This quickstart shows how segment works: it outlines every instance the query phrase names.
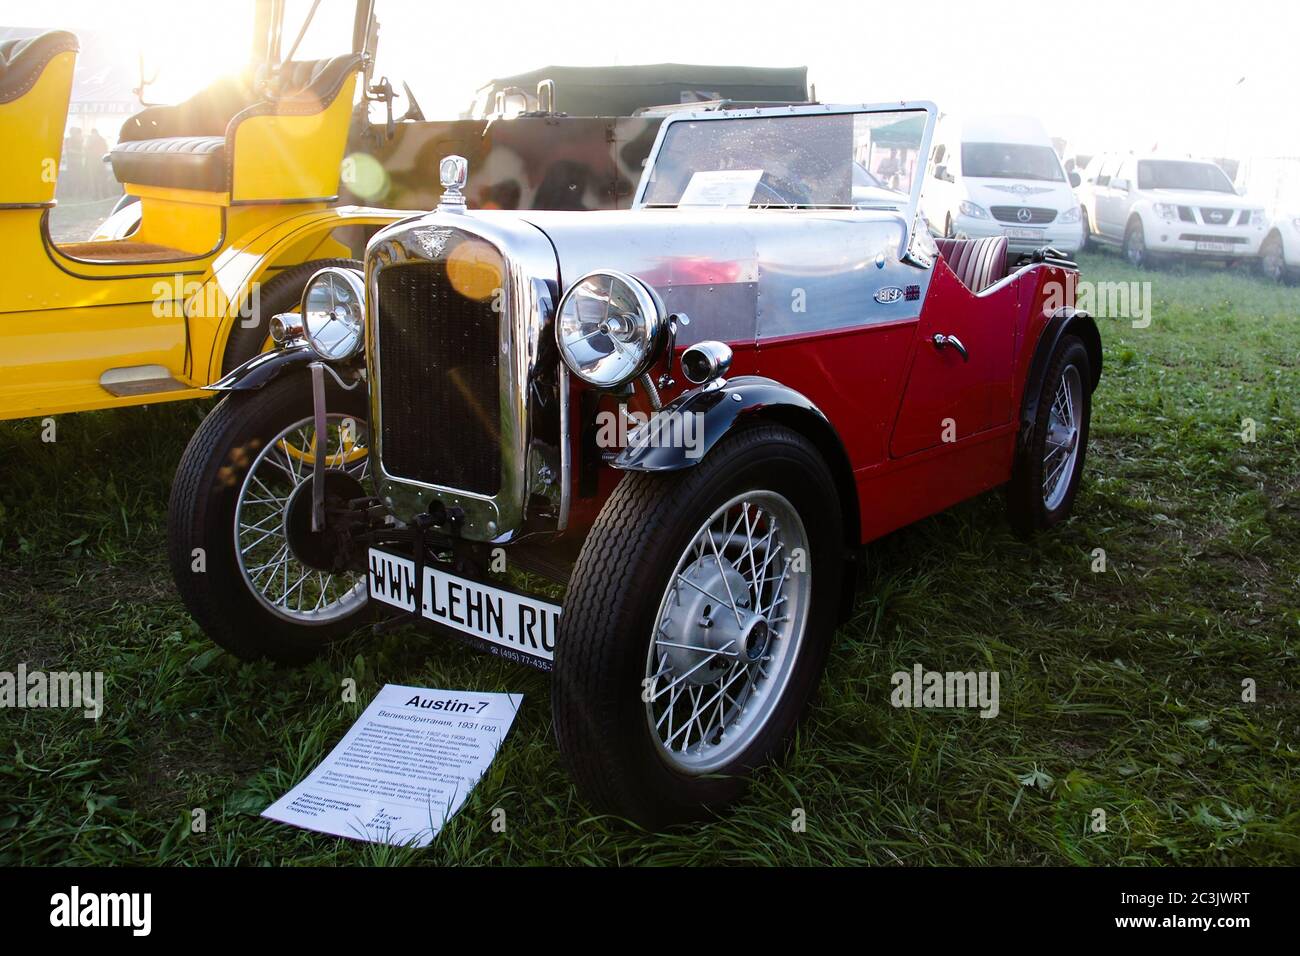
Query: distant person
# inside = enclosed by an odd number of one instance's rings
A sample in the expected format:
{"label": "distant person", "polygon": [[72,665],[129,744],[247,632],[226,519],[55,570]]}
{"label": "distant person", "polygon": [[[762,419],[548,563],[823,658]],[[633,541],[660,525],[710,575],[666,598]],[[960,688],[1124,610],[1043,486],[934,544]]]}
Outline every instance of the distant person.
{"label": "distant person", "polygon": [[106,164],[102,161],[109,148],[107,142],[97,129],[92,129],[86,139],[85,154],[85,167],[87,176],[89,196],[93,199],[100,199],[110,195]]}
{"label": "distant person", "polygon": [[85,146],[81,129],[74,127],[69,131],[64,143],[64,170],[63,183],[65,187],[65,194],[68,199],[78,199],[84,194]]}

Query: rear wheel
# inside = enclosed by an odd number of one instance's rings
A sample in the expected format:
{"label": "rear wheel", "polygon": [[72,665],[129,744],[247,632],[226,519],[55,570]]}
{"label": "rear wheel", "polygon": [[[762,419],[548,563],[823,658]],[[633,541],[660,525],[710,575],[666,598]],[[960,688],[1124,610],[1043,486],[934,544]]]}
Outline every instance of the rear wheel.
{"label": "rear wheel", "polygon": [[359,260],[336,258],[310,261],[284,270],[260,286],[255,306],[250,316],[238,318],[229,336],[223,358],[223,373],[228,373],[271,346],[270,331],[270,319],[276,314],[299,311],[302,293],[307,282],[314,273],[329,266],[361,270],[364,266]]}
{"label": "rear wheel", "polygon": [[1088,212],[1086,207],[1081,207],[1082,237],[1081,250],[1086,252],[1091,251],[1094,247],[1091,224]]}
{"label": "rear wheel", "polygon": [[[228,394],[204,420],[182,456],[169,501],[169,553],[173,577],[190,614],[213,640],[241,658],[297,663],[315,656],[332,640],[347,634],[363,619],[367,602],[365,575],[341,565],[343,543],[331,530],[311,531],[311,475],[316,436],[310,384],[301,376],[286,376],[254,392]],[[327,394],[326,506],[342,507],[350,499],[363,497],[368,465],[365,396],[335,388]]]}
{"label": "rear wheel", "polygon": [[842,574],[843,536],[836,488],[816,449],[805,438],[783,427],[760,424],[721,442],[696,468],[670,475],[628,474],[621,480],[585,541],[570,585],[558,640],[552,686],[553,719],[562,756],[583,795],[602,808],[650,827],[692,818],[725,805],[743,794],[748,772],[783,750],[820,676],[832,636]]}
{"label": "rear wheel", "polygon": [[1011,480],[1007,488],[1008,514],[1014,530],[1023,536],[1048,528],[1064,520],[1071,511],[1084,466],[1091,413],[1091,369],[1087,349],[1079,338],[1067,334],[1058,345],[1042,384],[1031,435],[1018,449]]}

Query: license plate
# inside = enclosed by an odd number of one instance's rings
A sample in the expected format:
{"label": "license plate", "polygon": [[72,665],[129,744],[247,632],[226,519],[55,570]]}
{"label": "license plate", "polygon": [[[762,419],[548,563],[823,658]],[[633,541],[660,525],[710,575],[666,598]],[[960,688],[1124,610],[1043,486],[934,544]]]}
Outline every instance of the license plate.
{"label": "license plate", "polygon": [[[440,568],[425,565],[420,616],[452,628],[502,649],[501,655],[515,659],[521,654],[530,659],[526,662],[549,669],[552,660],[562,607],[543,600],[454,575]],[[413,560],[373,548],[369,552],[368,584],[370,596],[375,600],[416,614],[415,564]]]}
{"label": "license plate", "polygon": [[1008,238],[1023,239],[1041,239],[1044,235],[1043,230],[1020,228],[1005,228],[1004,233]]}
{"label": "license plate", "polygon": [[1195,250],[1199,252],[1229,252],[1233,251],[1233,245],[1227,242],[1213,241],[1197,241],[1195,244]]}

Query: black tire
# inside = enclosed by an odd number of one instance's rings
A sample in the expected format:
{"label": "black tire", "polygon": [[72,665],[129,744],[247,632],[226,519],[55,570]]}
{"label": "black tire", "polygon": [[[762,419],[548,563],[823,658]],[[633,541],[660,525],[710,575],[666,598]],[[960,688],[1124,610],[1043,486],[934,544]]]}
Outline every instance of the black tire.
{"label": "black tire", "polygon": [[[348,634],[367,616],[366,603],[342,619],[309,625],[287,621],[268,610],[247,584],[236,557],[235,519],[239,490],[258,453],[285,428],[312,415],[312,388],[305,374],[287,375],[251,392],[227,394],[201,423],[181,458],[171,490],[168,515],[169,556],[173,579],[191,616],[216,643],[242,659],[268,658],[279,663],[302,663],[321,653],[330,642]],[[360,429],[367,418],[364,390],[345,392],[332,384],[327,396],[327,412],[355,418]],[[195,571],[195,548],[203,549],[203,568]]]}
{"label": "black tire", "polygon": [[[1006,491],[1009,522],[1016,534],[1026,538],[1036,532],[1052,527],[1067,518],[1072,509],[1084,468],[1090,423],[1092,382],[1090,355],[1081,339],[1068,334],[1058,344],[1042,383],[1032,433],[1027,442],[1018,441],[1012,476]],[[1076,370],[1081,384],[1081,423],[1077,433],[1077,455],[1062,498],[1050,508],[1044,494],[1044,476],[1050,418],[1054,399],[1070,366]]]}
{"label": "black tire", "polygon": [[1281,284],[1290,284],[1294,277],[1285,262],[1283,241],[1281,235],[1275,231],[1269,234],[1261,245],[1259,264],[1260,273],[1267,280]]}
{"label": "black tire", "polygon": [[1152,256],[1147,249],[1144,228],[1140,219],[1136,218],[1130,220],[1126,228],[1122,248],[1122,253],[1126,261],[1135,268],[1144,269],[1150,268],[1153,264]]}
{"label": "black tire", "polygon": [[[632,473],[622,477],[585,541],[569,585],[557,646],[552,685],[553,716],[560,753],[581,793],[595,806],[651,828],[696,818],[729,804],[745,792],[748,771],[783,752],[823,670],[836,623],[844,555],[844,533],[836,485],[815,447],[799,433],[777,425],[757,424],[724,439],[696,468],[664,475]],[[735,759],[708,776],[690,775],[670,766],[651,733],[641,693],[655,620],[677,561],[710,514],[741,492],[775,490],[793,505],[806,529],[812,573],[806,626],[784,690],[764,724]]]}
{"label": "black tire", "polygon": [[1083,235],[1081,245],[1081,251],[1088,252],[1092,251],[1095,247],[1095,242],[1092,236],[1091,222],[1086,207],[1080,206],[1081,220]]}
{"label": "black tire", "polygon": [[247,319],[237,319],[228,339],[223,356],[223,374],[228,373],[262,351],[269,335],[270,318],[279,313],[297,311],[306,283],[315,272],[327,267],[362,269],[364,265],[356,259],[332,258],[311,261],[297,265],[280,272],[261,286],[254,314]]}
{"label": "black tire", "polygon": [[945,223],[944,238],[955,238],[953,227],[951,214],[949,212],[945,217]]}

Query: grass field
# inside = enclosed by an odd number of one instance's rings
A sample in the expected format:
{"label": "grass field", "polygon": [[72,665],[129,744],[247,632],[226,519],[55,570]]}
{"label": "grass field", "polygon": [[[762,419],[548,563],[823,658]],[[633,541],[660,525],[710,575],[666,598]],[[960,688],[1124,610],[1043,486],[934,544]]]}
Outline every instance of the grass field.
{"label": "grass field", "polygon": [[[0,710],[0,863],[265,864],[294,863],[557,864],[603,863],[938,864],[1296,864],[1300,854],[1300,292],[1221,270],[1132,272],[1113,255],[1084,256],[1085,279],[1152,281],[1155,300],[1149,329],[1103,319],[1106,371],[1096,396],[1087,474],[1073,520],[1027,546],[1010,536],[998,495],[985,496],[871,545],[852,623],[839,630],[822,692],[787,763],[761,773],[747,801],[722,819],[656,836],[590,813],[564,776],[552,743],[547,681],[542,675],[409,630],[353,638],[313,665],[295,672],[242,663],[209,645],[176,600],[165,563],[165,505],[174,464],[205,408],[194,404],[60,417],[56,443],[42,443],[38,421],[0,424],[0,667],[106,672],[107,710],[97,723],[70,711]],[[521,713],[488,776],[430,849],[408,850],[341,841],[262,820],[257,813],[310,771],[384,682],[525,694]],[[890,675],[919,663],[932,670],[998,670],[1001,714],[893,709]],[[343,679],[356,679],[360,704],[340,703]],[[192,809],[206,810],[207,832],[190,833]],[[493,808],[506,810],[506,832],[492,831]],[[806,832],[791,829],[795,808],[807,812]],[[1242,441],[1245,418],[1257,423],[1256,442]],[[1095,548],[1105,549],[1106,571],[1093,572]],[[1105,811],[1106,831],[1093,833],[1094,809]],[[1244,679],[1255,682],[1257,700],[1242,701]]]}

